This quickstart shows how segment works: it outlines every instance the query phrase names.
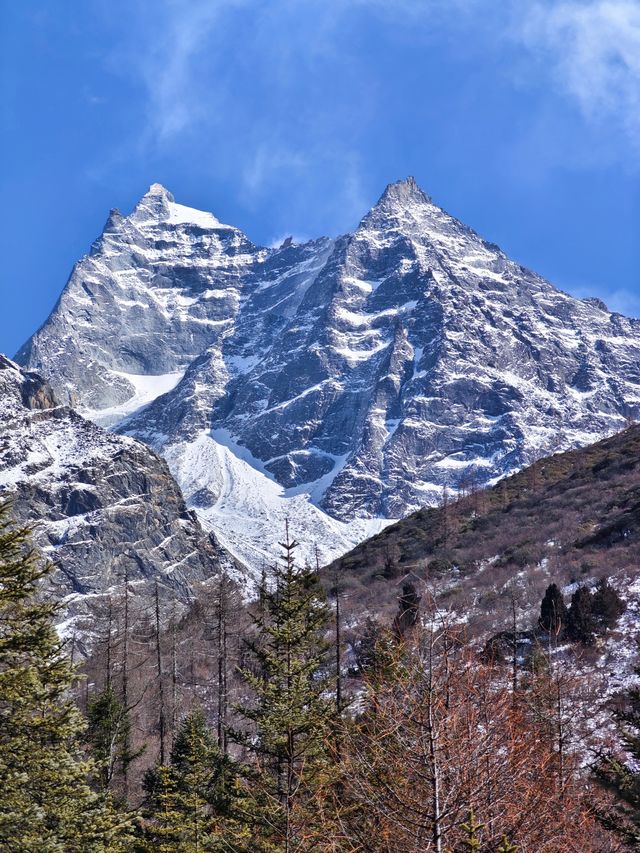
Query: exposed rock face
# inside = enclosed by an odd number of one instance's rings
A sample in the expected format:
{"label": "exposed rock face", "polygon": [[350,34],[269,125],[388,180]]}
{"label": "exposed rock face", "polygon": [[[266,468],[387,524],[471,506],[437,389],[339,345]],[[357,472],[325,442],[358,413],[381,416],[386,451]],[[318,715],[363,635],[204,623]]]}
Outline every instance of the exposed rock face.
{"label": "exposed rock face", "polygon": [[[177,205],[167,191],[155,184],[129,217],[112,215],[90,254],[78,263],[50,319],[17,356],[19,361],[50,376],[57,393],[96,420],[146,440],[166,456],[188,500],[235,548],[243,537],[255,542],[271,541],[264,528],[253,524],[266,489],[279,490],[267,510],[299,521],[300,535],[321,542],[343,537],[337,550],[366,529],[335,525],[366,517],[392,518],[437,501],[444,484],[455,489],[464,476],[485,483],[552,451],[586,444],[620,428],[640,403],[640,322],[610,313],[600,301],[574,299],[519,265],[434,204],[410,178],[390,186],[352,235],[271,249],[255,247],[239,230],[221,224],[212,215]],[[246,487],[238,501],[227,486],[232,481]],[[236,465],[231,479],[223,471]]]}
{"label": "exposed rock face", "polygon": [[[303,294],[296,292],[326,257],[332,242],[324,239],[301,247],[288,246],[276,252],[254,246],[239,230],[220,223],[213,215],[176,204],[169,192],[155,183],[128,218],[112,212],[102,234],[85,257],[76,264],[70,279],[45,326],[17,353],[16,360],[47,377],[62,402],[96,412],[125,403],[135,397],[137,376],[166,376],[174,385],[193,361],[208,351],[215,360],[243,308],[238,338],[255,349],[265,333],[268,339],[283,328],[282,317],[292,313]],[[218,364],[205,393],[212,398],[224,392],[229,366]]]}
{"label": "exposed rock face", "polygon": [[213,537],[204,533],[194,514],[186,508],[180,490],[164,461],[144,445],[132,439],[111,434],[56,401],[51,388],[36,374],[23,372],[17,365],[0,355],[0,496],[12,498],[15,516],[33,525],[36,543],[58,566],[51,579],[57,595],[71,605],[75,598],[121,588],[126,569],[133,584],[158,578],[164,591],[187,600],[192,584],[209,578],[219,570],[220,558],[227,560]]}

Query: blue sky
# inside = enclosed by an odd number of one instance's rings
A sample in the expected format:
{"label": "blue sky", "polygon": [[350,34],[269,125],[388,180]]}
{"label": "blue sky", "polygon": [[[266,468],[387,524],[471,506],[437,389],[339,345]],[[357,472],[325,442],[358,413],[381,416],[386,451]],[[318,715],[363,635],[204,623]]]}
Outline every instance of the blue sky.
{"label": "blue sky", "polygon": [[268,244],[291,233],[298,238],[340,233],[353,228],[390,181],[412,174],[436,201],[520,261],[576,295],[598,295],[616,309],[640,316],[640,0],[249,0],[85,0],[81,3],[28,0],[3,4],[0,42],[2,193],[0,236],[2,243],[0,350],[12,354],[48,315],[75,262],[101,230],[111,206],[128,212],[152,182],[163,182],[180,202],[213,211],[219,218],[243,229],[255,242]]}

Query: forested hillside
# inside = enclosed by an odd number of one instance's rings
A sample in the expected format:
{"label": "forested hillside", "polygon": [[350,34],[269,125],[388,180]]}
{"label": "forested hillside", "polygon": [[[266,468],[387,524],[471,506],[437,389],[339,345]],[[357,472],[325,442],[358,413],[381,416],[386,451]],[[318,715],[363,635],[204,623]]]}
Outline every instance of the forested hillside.
{"label": "forested hillside", "polygon": [[[29,556],[26,531],[4,518],[0,549],[3,639],[0,645],[0,675],[7,685],[3,709],[7,739],[0,739],[0,775],[7,795],[21,805],[2,816],[0,831],[6,850],[139,851],[370,851],[374,853],[477,850],[504,853],[636,850],[639,781],[629,756],[637,755],[638,695],[634,670],[638,664],[637,558],[637,456],[640,428],[635,426],[597,446],[548,459],[484,492],[466,483],[463,497],[406,519],[331,567],[304,566],[291,530],[283,529],[281,551],[264,570],[254,602],[246,603],[225,570],[195,586],[190,608],[161,612],[161,579],[152,592],[127,581],[95,602],[91,655],[81,659],[75,637],[58,643],[50,627],[56,607],[41,601],[37,586],[50,569],[35,555]],[[65,762],[74,785],[63,811],[41,769],[49,754]],[[12,839],[43,796],[35,831],[48,847]],[[39,725],[43,695],[53,721],[34,742],[30,727]],[[24,754],[25,737],[35,744],[29,763],[15,764],[17,743]]]}
{"label": "forested hillside", "polygon": [[441,604],[482,620],[506,618],[514,594],[524,609],[535,610],[546,585],[553,580],[560,585],[593,584],[605,576],[624,586],[638,580],[640,548],[640,426],[634,424],[619,434],[585,448],[548,457],[482,491],[471,477],[460,481],[460,496],[454,499],[443,489],[439,507],[419,510],[356,548],[326,569],[327,578],[337,573],[359,607],[377,612],[386,606],[394,607],[399,580],[408,573],[437,591]]}

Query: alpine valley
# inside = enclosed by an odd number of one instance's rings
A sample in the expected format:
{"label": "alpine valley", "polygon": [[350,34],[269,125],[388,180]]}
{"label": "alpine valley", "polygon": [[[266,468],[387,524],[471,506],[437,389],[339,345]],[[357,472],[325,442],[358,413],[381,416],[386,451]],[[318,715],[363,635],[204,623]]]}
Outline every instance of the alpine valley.
{"label": "alpine valley", "polygon": [[0,808],[0,848],[23,853],[44,849],[102,853],[169,851],[416,853],[468,850],[509,853],[615,853],[640,849],[640,424],[640,321],[609,312],[603,302],[564,294],[442,210],[410,178],[390,185],[352,234],[263,248],[210,214],[181,205],[155,183],[128,216],[112,210],[102,234],[75,267],[50,317],[12,359],[0,356],[0,776],[6,805]]}
{"label": "alpine valley", "polygon": [[[164,187],[155,183],[128,216],[113,209],[101,235],[75,267],[49,319],[15,356],[18,366],[46,377],[59,404],[56,427],[69,420],[82,434],[83,454],[116,453],[141,470],[149,465],[167,477],[155,452],[163,456],[189,507],[223,549],[253,574],[274,555],[287,517],[309,560],[314,552],[325,564],[390,523],[469,484],[488,485],[545,455],[589,444],[621,429],[640,407],[640,321],[609,312],[600,300],[572,298],[528,270],[441,209],[410,178],[390,185],[352,234],[271,248],[256,246],[242,232],[207,213],[178,204]],[[56,520],[56,535],[68,539],[82,522],[95,527],[95,481],[82,485],[83,501],[73,500]],[[50,430],[52,416],[12,418],[13,443],[23,446],[22,431]],[[15,464],[4,455],[2,484],[16,483]],[[13,384],[36,381],[7,363],[4,367]],[[174,517],[187,519],[176,495]]]}

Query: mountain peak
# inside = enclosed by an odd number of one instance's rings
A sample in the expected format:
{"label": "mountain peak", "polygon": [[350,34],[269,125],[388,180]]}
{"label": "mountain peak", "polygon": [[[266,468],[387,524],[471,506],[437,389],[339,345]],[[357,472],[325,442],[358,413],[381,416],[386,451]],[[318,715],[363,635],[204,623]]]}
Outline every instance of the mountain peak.
{"label": "mountain peak", "polygon": [[419,186],[413,176],[408,176],[407,178],[388,184],[379,202],[388,201],[392,201],[402,203],[431,203],[431,199]]}
{"label": "mountain peak", "polygon": [[146,222],[151,220],[156,221],[163,221],[168,219],[170,215],[171,209],[170,205],[174,203],[174,197],[164,186],[158,183],[153,183],[148,190],[142,197],[135,207],[131,217],[135,222],[140,223]]}
{"label": "mountain peak", "polygon": [[391,221],[400,220],[405,220],[405,214],[409,211],[424,210],[433,207],[432,199],[419,187],[414,177],[411,176],[388,184],[380,198],[362,220],[361,225],[366,228],[372,225],[379,227],[388,227]]}
{"label": "mountain peak", "polygon": [[174,196],[161,184],[156,182],[149,187],[149,189],[142,198],[150,197],[155,198],[159,197],[165,199],[170,202],[175,202]]}
{"label": "mountain peak", "polygon": [[130,217],[137,225],[148,224],[167,223],[171,225],[191,224],[210,229],[236,230],[222,223],[212,213],[193,208],[177,203],[173,195],[161,183],[153,183],[138,203]]}

